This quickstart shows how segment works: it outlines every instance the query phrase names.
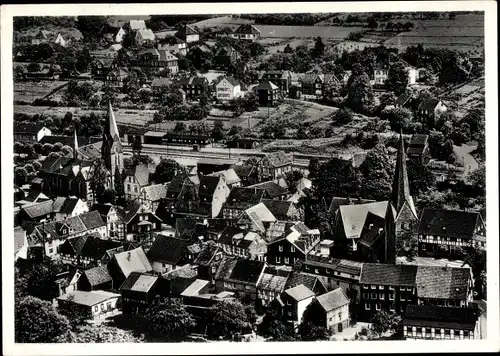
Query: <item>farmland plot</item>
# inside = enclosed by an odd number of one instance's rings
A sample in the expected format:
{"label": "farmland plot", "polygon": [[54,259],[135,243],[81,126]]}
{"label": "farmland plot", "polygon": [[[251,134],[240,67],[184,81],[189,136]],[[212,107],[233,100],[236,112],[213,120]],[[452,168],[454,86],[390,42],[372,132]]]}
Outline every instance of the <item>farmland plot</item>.
{"label": "farmland plot", "polygon": [[60,86],[61,86],[67,82],[61,81],[41,81],[37,82],[33,81],[28,81],[24,82],[14,82],[14,101],[19,102],[31,103],[37,99],[42,98],[50,93],[55,89]]}
{"label": "farmland plot", "polygon": [[325,39],[344,39],[351,33],[361,31],[363,27],[349,27],[333,26],[329,27],[311,26],[292,26],[270,25],[255,25],[261,32],[261,38],[312,38],[320,36]]}

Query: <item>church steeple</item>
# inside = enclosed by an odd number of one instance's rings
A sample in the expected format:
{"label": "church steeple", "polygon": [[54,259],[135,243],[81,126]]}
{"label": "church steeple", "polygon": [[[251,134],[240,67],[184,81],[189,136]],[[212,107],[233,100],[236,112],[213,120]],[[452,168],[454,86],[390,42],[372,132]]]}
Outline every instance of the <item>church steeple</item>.
{"label": "church steeple", "polygon": [[392,190],[391,201],[398,214],[400,212],[405,202],[407,202],[413,206],[413,201],[411,197],[406,164],[406,155],[404,147],[404,140],[401,132],[400,134],[395,173],[394,178],[392,185]]}
{"label": "church steeple", "polygon": [[74,142],[73,153],[73,157],[76,161],[78,158],[78,140],[76,132],[76,129],[74,132]]}
{"label": "church steeple", "polygon": [[109,102],[108,107],[107,120],[103,132],[103,138],[101,150],[101,155],[107,169],[110,174],[112,187],[114,187],[113,176],[117,168],[121,174],[123,170],[123,151],[116,121],[111,102]]}

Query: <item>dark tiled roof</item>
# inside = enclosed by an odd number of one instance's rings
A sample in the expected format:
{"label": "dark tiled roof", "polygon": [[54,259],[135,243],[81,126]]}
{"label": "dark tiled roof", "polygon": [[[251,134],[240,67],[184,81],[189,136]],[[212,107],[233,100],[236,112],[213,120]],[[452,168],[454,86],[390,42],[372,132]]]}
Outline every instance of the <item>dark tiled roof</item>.
{"label": "dark tiled roof", "polygon": [[395,105],[404,106],[412,97],[413,96],[409,93],[405,92],[399,96],[395,102]]}
{"label": "dark tiled roof", "polygon": [[154,285],[158,281],[159,277],[152,275],[143,273],[135,272],[131,272],[130,274],[123,283],[120,287],[120,291],[131,291],[143,293],[147,293]]}
{"label": "dark tiled roof", "polygon": [[32,124],[14,123],[14,133],[18,133],[37,134],[44,126],[42,125]]}
{"label": "dark tiled roof", "polygon": [[395,286],[415,286],[417,271],[417,266],[409,265],[392,265],[372,263],[364,263],[361,270],[360,284],[371,284]]}
{"label": "dark tiled roof", "polygon": [[240,178],[250,176],[250,175],[255,168],[255,167],[248,165],[243,165],[245,164],[241,165],[236,165],[232,166],[232,168]]}
{"label": "dark tiled roof", "polygon": [[60,254],[61,253],[86,257],[96,260],[103,258],[107,251],[109,250],[118,248],[121,244],[115,241],[102,239],[95,236],[89,235],[82,236],[68,239],[63,244],[59,249]]}
{"label": "dark tiled roof", "polygon": [[442,210],[425,208],[422,213],[419,225],[419,234],[445,237],[449,237],[465,239],[472,239],[476,225],[480,216],[477,212],[454,211],[450,210]]}
{"label": "dark tiled roof", "polygon": [[212,197],[219,183],[220,179],[220,177],[207,176],[200,176],[199,181],[200,181],[199,188],[198,192],[199,196]]}
{"label": "dark tiled roof", "polygon": [[112,281],[112,279],[110,275],[106,266],[100,266],[85,270],[83,272],[84,276],[85,275],[89,282],[91,286],[96,286],[100,285],[104,283],[107,283]]}
{"label": "dark tiled roof", "polygon": [[417,290],[417,294],[419,298],[455,299],[466,300],[469,288],[469,284],[471,277],[471,271],[467,268],[456,268],[433,266],[418,266],[416,278]]}
{"label": "dark tiled roof", "polygon": [[158,235],[155,240],[150,249],[147,255],[150,260],[154,261],[167,263],[175,265],[183,258],[187,251],[187,247],[191,242],[188,240],[171,237],[166,236]]}
{"label": "dark tiled roof", "polygon": [[421,100],[419,106],[418,105],[418,110],[426,110],[433,111],[439,103],[440,101],[439,99],[425,98]]}
{"label": "dark tiled roof", "polygon": [[82,214],[78,215],[78,216],[83,223],[87,229],[88,230],[104,226],[106,225],[99,213],[100,212],[94,211],[89,211],[89,212]]}
{"label": "dark tiled roof", "polygon": [[59,210],[60,213],[64,213],[69,214],[73,213],[74,210],[79,200],[79,199],[75,197],[71,197],[65,199],[63,204],[62,205]]}
{"label": "dark tiled roof", "polygon": [[255,87],[255,90],[263,90],[272,91],[277,90],[280,88],[277,86],[269,81],[262,81],[259,85]]}
{"label": "dark tiled roof", "polygon": [[107,216],[109,212],[113,207],[113,205],[109,203],[107,204],[103,204],[97,203],[92,206],[92,210],[98,211],[101,216]]}
{"label": "dark tiled roof", "polygon": [[132,175],[136,178],[138,182],[141,186],[145,186],[149,184],[149,170],[148,165],[144,164],[139,164],[134,167],[131,174]]}
{"label": "dark tiled roof", "polygon": [[[52,144],[61,143],[63,146],[66,145],[72,148],[74,147],[74,135],[69,136],[63,135],[52,135],[50,136],[43,136],[40,141],[41,144],[49,143]],[[100,137],[90,137],[78,136],[77,138],[80,149],[83,146],[89,145],[100,141],[103,139]]]}
{"label": "dark tiled roof", "polygon": [[316,284],[317,277],[294,271],[289,276],[288,281],[287,279],[286,289],[292,288],[298,285],[302,284],[304,285],[311,290],[314,290],[315,282]]}
{"label": "dark tiled roof", "polygon": [[265,191],[263,189],[251,188],[237,187],[233,187],[225,203],[225,207],[228,208],[241,209],[245,210],[257,204],[261,201],[264,196]]}
{"label": "dark tiled roof", "polygon": [[170,195],[175,193],[176,198],[177,196],[181,191],[185,180],[188,176],[189,175],[183,173],[181,174],[177,174],[171,181],[168,186],[167,191],[167,195],[170,196]]}
{"label": "dark tiled roof", "polygon": [[287,220],[294,217],[290,216],[290,212],[294,207],[294,203],[291,201],[278,200],[270,199],[263,199],[262,202],[271,212],[278,220]]}
{"label": "dark tiled roof", "polygon": [[21,209],[22,210],[31,218],[36,218],[44,216],[50,214],[54,212],[54,208],[53,206],[54,202],[51,200],[47,200],[47,201],[30,205]]}
{"label": "dark tiled roof", "polygon": [[301,79],[302,83],[315,83],[317,78],[320,78],[322,83],[323,80],[319,74],[310,73],[306,73],[308,74],[304,74],[304,75]]}
{"label": "dark tiled roof", "polygon": [[228,81],[233,87],[236,86],[240,85],[239,81],[236,79],[232,77],[227,77],[223,78],[219,83],[223,81],[222,80],[224,80],[224,79]]}
{"label": "dark tiled roof", "polygon": [[423,321],[422,326],[438,326],[461,329],[463,328],[473,330],[478,319],[478,310],[474,308],[464,308],[448,307],[424,305],[407,305],[404,315],[404,324],[415,325],[414,321]]}
{"label": "dark tiled roof", "polygon": [[250,24],[243,24],[237,28],[233,33],[236,34],[260,34],[260,31],[254,26]]}
{"label": "dark tiled roof", "polygon": [[187,85],[196,86],[196,85],[203,86],[207,84],[208,84],[208,80],[204,77],[183,77],[177,81],[177,84],[183,86],[183,85]]}
{"label": "dark tiled roof", "polygon": [[186,25],[180,29],[179,30],[175,35],[177,37],[182,38],[187,36],[188,35],[194,35],[199,33],[190,25]]}
{"label": "dark tiled roof", "polygon": [[269,198],[273,198],[282,196],[288,193],[287,189],[284,188],[278,184],[273,181],[266,181],[268,182],[263,182],[253,185],[247,187],[250,188],[255,188],[264,189],[266,192]]}
{"label": "dark tiled roof", "polygon": [[151,87],[169,87],[172,83],[172,81],[168,78],[155,78],[152,80]]}
{"label": "dark tiled roof", "polygon": [[246,231],[235,226],[229,225],[223,230],[221,235],[218,241],[218,243],[228,245],[232,245],[233,243],[233,237],[238,234],[241,234],[243,239],[243,237],[246,233]]}
{"label": "dark tiled roof", "polygon": [[265,266],[265,262],[243,259],[239,259],[236,257],[230,256],[232,257],[226,257],[222,260],[220,265],[217,271],[215,279],[218,280],[230,280],[248,283],[256,284],[260,275],[263,270]]}

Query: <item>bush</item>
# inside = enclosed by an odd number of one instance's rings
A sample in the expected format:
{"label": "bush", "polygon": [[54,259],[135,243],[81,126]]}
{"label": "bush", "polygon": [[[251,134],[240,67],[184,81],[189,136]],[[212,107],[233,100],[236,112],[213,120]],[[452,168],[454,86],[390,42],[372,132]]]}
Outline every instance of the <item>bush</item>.
{"label": "bush", "polygon": [[333,120],[332,125],[338,126],[342,126],[347,124],[353,121],[353,114],[351,110],[347,108],[340,108],[333,116]]}

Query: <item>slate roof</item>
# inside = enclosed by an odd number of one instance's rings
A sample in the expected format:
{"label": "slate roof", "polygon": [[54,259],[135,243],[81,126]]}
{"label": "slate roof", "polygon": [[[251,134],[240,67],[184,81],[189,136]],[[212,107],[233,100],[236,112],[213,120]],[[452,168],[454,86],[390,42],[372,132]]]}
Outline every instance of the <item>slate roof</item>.
{"label": "slate roof", "polygon": [[240,85],[239,81],[236,79],[232,77],[224,77],[217,85],[217,86],[224,81],[226,81],[234,87]]}
{"label": "slate roof", "polygon": [[175,269],[168,272],[162,275],[162,277],[168,280],[172,280],[177,278],[188,279],[196,278],[198,275],[197,270],[193,266],[188,264]]}
{"label": "slate roof", "polygon": [[313,73],[307,73],[301,78],[301,82],[304,83],[315,83],[317,78],[319,77],[321,80],[322,83],[323,81],[323,79],[321,75]]}
{"label": "slate roof", "polygon": [[170,237],[158,235],[152,245],[147,255],[150,261],[167,263],[175,265],[183,258],[187,251],[187,247],[192,243],[189,240],[176,238],[177,237]]}
{"label": "slate roof", "polygon": [[410,144],[409,142],[409,147],[422,147],[426,145],[428,140],[428,135],[424,134],[414,134],[411,139]]}
{"label": "slate roof", "polygon": [[220,177],[207,176],[200,176],[199,178],[200,184],[199,182],[198,195],[201,197],[207,197],[211,198],[213,196],[216,189],[219,183],[220,179]]}
{"label": "slate roof", "polygon": [[76,206],[80,199],[75,197],[69,197],[65,199],[59,210],[60,213],[71,214],[72,214]]}
{"label": "slate roof", "polygon": [[136,30],[142,29],[146,29],[147,28],[145,22],[145,20],[130,20],[129,25],[130,23],[130,28],[135,31]]}
{"label": "slate roof", "polygon": [[395,104],[396,105],[400,106],[404,106],[412,97],[412,96],[410,93],[404,92],[396,99]]}
{"label": "slate roof", "polygon": [[115,249],[122,245],[118,242],[106,239],[102,239],[92,235],[85,235],[82,236],[71,238],[65,241],[59,248],[59,252],[65,254],[80,256],[86,258],[90,258],[94,260],[98,260],[102,259],[108,250]]}
{"label": "slate roof", "polygon": [[156,184],[154,185],[146,186],[142,188],[144,191],[146,195],[146,199],[155,202],[166,197],[167,187],[163,184]]}
{"label": "slate roof", "polygon": [[254,188],[252,187],[263,189],[265,190],[269,198],[274,199],[272,198],[280,197],[287,194],[288,190],[284,188],[275,182],[273,181],[266,181],[268,182],[263,182],[248,186],[248,188]]}
{"label": "slate roof", "polygon": [[307,287],[308,289],[313,290],[317,280],[317,278],[318,277],[294,271],[289,275],[286,285],[286,289],[289,289],[302,284],[303,285]]}
{"label": "slate roof", "polygon": [[408,305],[404,313],[403,324],[405,325],[441,328],[459,329],[474,330],[478,317],[478,310],[474,308],[462,308],[422,305]]}
{"label": "slate roof", "polygon": [[315,296],[315,293],[311,290],[302,284],[300,284],[292,288],[287,289],[284,293],[285,293],[291,297],[298,302],[307,298]]}
{"label": "slate roof", "polygon": [[107,269],[108,268],[104,265],[92,268],[83,271],[82,273],[85,275],[91,286],[96,286],[113,281]]}
{"label": "slate roof", "polygon": [[262,81],[264,82],[259,83],[259,85],[255,87],[255,90],[263,90],[272,91],[277,90],[280,88],[277,86],[269,81]]}
{"label": "slate roof", "polygon": [[465,300],[467,297],[468,288],[471,277],[471,272],[469,268],[457,268],[433,266],[425,266],[419,265],[417,270],[416,279],[417,296],[420,298],[447,299],[456,299]]}
{"label": "slate roof", "polygon": [[244,165],[236,165],[232,166],[232,168],[238,176],[238,177],[242,178],[245,177],[249,177],[253,171],[254,171],[255,167],[248,165],[242,164]]}
{"label": "slate roof", "polygon": [[[28,194],[23,200],[27,201],[28,202],[39,202],[37,201],[43,199],[45,200],[49,200],[49,197],[40,191],[36,189],[31,188]],[[54,206],[54,212],[57,212],[56,207],[58,205]]]}
{"label": "slate roof", "polygon": [[265,270],[257,286],[258,289],[265,290],[269,290],[274,292],[281,293],[285,290],[285,287],[289,276],[281,276],[276,274],[270,273],[266,273],[266,270]]}
{"label": "slate roof", "polygon": [[288,220],[293,218],[290,213],[294,208],[294,204],[292,201],[288,201],[269,199],[263,199],[262,202],[269,210],[278,220]]}
{"label": "slate roof", "polygon": [[148,165],[144,164],[139,164],[134,167],[131,173],[137,180],[138,182],[141,186],[145,186],[149,184],[149,170]]}
{"label": "slate roof", "polygon": [[238,209],[245,210],[257,204],[261,201],[264,196],[265,192],[263,189],[251,188],[237,187],[233,187],[224,205],[225,208]]}
{"label": "slate roof", "polygon": [[194,35],[199,33],[190,25],[186,25],[180,29],[179,30],[175,35],[175,37],[183,38],[187,36],[188,35]]}
{"label": "slate roof", "polygon": [[241,180],[236,173],[236,172],[233,168],[229,168],[229,169],[209,174],[208,176],[222,176],[226,179],[226,184],[230,185],[241,182]]}
{"label": "slate roof", "polygon": [[265,153],[265,157],[274,168],[276,168],[290,165],[293,163],[291,159],[285,152],[281,151],[275,151],[277,152]]}
{"label": "slate roof", "polygon": [[109,203],[103,204],[97,203],[92,206],[92,210],[98,211],[101,216],[107,216],[109,212],[113,207],[113,205]]}
{"label": "slate roof", "polygon": [[99,304],[108,300],[112,298],[116,298],[120,297],[120,294],[102,291],[93,291],[89,292],[76,290],[72,292],[61,296],[56,299],[61,300],[66,300],[76,304],[88,306],[93,306]]}
{"label": "slate roof", "polygon": [[34,135],[38,134],[39,131],[45,127],[43,125],[33,124],[14,123],[14,133],[32,134]]}
{"label": "slate roof", "polygon": [[153,270],[142,248],[139,247],[134,249],[114,254],[113,258],[117,263],[124,276],[127,277],[133,272],[149,272]]}
{"label": "slate roof", "polygon": [[418,233],[424,235],[459,238],[469,240],[473,238],[476,226],[480,218],[480,214],[476,212],[471,212],[447,210],[424,208],[420,219]]}
{"label": "slate roof", "polygon": [[417,266],[411,265],[392,265],[372,263],[364,263],[361,270],[360,280],[359,284],[370,284],[394,286],[414,286],[415,284],[417,272]]}
{"label": "slate roof", "polygon": [[332,291],[326,293],[317,297],[317,300],[324,310],[327,312],[334,310],[347,304],[351,301],[349,299],[340,287]]}
{"label": "slate roof", "polygon": [[243,238],[246,233],[246,231],[236,226],[230,225],[228,225],[222,232],[219,238],[218,243],[228,245],[232,245],[233,243],[233,237],[239,234]]}
{"label": "slate roof", "polygon": [[192,76],[190,77],[184,77],[178,80],[177,83],[178,85],[195,86],[203,86],[207,84],[208,84],[208,80],[204,77]]}
{"label": "slate roof", "polygon": [[425,99],[421,99],[419,104],[418,106],[418,111],[425,110],[433,111],[439,103],[440,101],[439,99],[427,98],[423,98]]}
{"label": "slate roof", "polygon": [[54,201],[50,200],[45,201],[40,203],[36,203],[22,208],[20,209],[25,212],[29,217],[34,219],[40,217],[45,216],[54,212]]}
{"label": "slate roof", "polygon": [[265,266],[265,262],[245,259],[240,259],[232,256],[230,257],[225,257],[220,264],[215,277],[216,280],[229,280],[246,283],[254,284],[256,285],[261,274]]}
{"label": "slate roof", "polygon": [[358,204],[373,203],[377,201],[373,200],[372,200],[360,198],[340,197],[333,197],[330,204],[329,211],[331,214],[335,214],[340,206],[345,205],[353,205]]}
{"label": "slate roof", "polygon": [[159,277],[152,275],[136,272],[132,272],[126,279],[120,287],[120,291],[132,291],[146,293],[154,286],[157,281],[158,281]]}
{"label": "slate roof", "polygon": [[193,283],[188,286],[181,294],[181,296],[193,296],[198,295],[200,291],[210,283],[209,281],[200,279],[196,279]]}
{"label": "slate roof", "polygon": [[235,29],[233,33],[236,34],[252,34],[256,35],[260,34],[260,30],[257,29],[254,25],[248,24],[243,24],[236,29]]}
{"label": "slate roof", "polygon": [[182,188],[184,184],[185,179],[189,177],[188,176],[187,174],[181,173],[183,174],[177,174],[171,181],[168,186],[167,192],[169,196],[172,193],[176,193],[175,198],[182,190]]}
{"label": "slate roof", "polygon": [[90,211],[83,214],[78,215],[77,217],[79,217],[82,222],[85,226],[87,230],[89,230],[101,227],[106,225],[105,223],[98,212],[94,211]]}

